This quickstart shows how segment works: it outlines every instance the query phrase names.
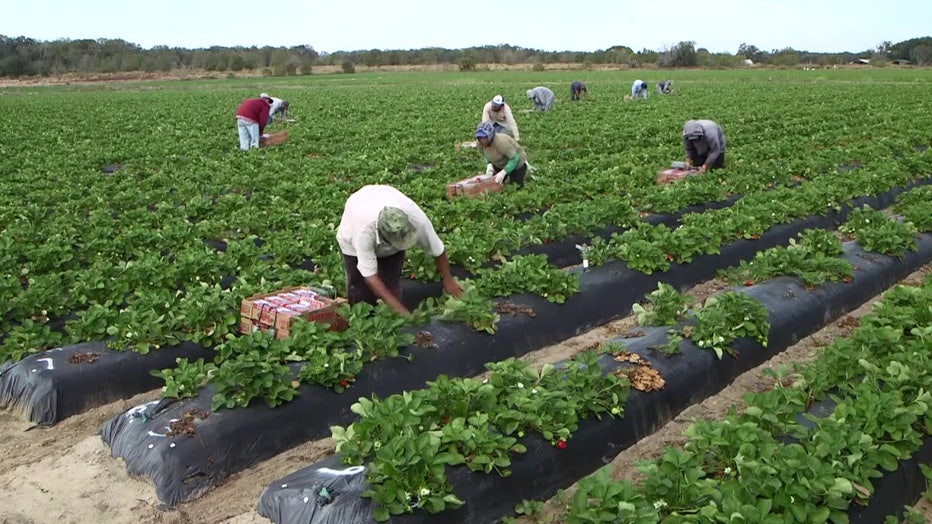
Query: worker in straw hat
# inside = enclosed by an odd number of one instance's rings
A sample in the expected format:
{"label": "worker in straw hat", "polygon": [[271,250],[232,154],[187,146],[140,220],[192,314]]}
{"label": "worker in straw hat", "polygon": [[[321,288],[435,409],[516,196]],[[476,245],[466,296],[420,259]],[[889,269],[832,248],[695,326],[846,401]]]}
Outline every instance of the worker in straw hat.
{"label": "worker in straw hat", "polygon": [[462,294],[462,289],[452,276],[444,245],[436,233],[430,220],[415,202],[395,188],[387,185],[368,185],[353,193],[347,200],[337,232],[337,239],[342,253],[347,279],[347,297],[350,304],[364,302],[375,304],[379,298],[399,314],[409,314],[408,310],[401,302],[401,281],[406,251],[416,245],[435,258],[442,279],[444,290],[451,295],[458,297]]}
{"label": "worker in straw hat", "polygon": [[505,101],[503,95],[495,95],[492,100],[486,103],[483,109],[482,118],[481,122],[491,122],[495,128],[496,133],[504,133],[513,137],[516,141],[519,140],[519,134],[518,127],[510,107]]}

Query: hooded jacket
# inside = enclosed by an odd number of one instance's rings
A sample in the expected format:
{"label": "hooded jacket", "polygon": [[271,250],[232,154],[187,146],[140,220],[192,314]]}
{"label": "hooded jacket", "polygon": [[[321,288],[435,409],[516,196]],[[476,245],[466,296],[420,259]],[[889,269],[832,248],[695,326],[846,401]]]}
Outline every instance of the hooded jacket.
{"label": "hooded jacket", "polygon": [[683,143],[687,156],[694,161],[705,157],[704,164],[710,166],[724,153],[726,146],[726,140],[722,127],[710,120],[690,120],[685,123],[683,130]]}

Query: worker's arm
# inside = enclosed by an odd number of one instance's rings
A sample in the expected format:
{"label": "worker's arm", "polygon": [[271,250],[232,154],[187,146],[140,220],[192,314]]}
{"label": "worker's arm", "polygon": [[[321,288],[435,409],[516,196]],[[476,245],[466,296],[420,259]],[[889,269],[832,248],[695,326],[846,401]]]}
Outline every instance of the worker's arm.
{"label": "worker's arm", "polygon": [[372,276],[363,278],[367,285],[376,296],[381,299],[396,312],[402,315],[407,315],[411,313],[389,289],[377,274]]}

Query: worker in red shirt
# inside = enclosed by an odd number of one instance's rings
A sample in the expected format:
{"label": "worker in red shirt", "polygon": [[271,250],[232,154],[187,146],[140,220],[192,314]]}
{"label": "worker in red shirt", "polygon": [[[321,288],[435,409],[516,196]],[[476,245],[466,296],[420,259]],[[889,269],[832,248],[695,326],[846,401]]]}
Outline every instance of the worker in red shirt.
{"label": "worker in red shirt", "polygon": [[239,107],[236,116],[240,147],[242,150],[247,151],[252,147],[258,148],[260,144],[260,139],[265,128],[269,118],[270,104],[269,100],[264,98],[245,99]]}

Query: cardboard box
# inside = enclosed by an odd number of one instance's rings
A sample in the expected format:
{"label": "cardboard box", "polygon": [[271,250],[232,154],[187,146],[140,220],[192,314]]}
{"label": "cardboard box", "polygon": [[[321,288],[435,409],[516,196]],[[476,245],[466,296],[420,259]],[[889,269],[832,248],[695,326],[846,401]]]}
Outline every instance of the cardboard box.
{"label": "cardboard box", "polygon": [[281,144],[288,140],[288,131],[281,131],[274,133],[261,135],[263,136],[260,139],[260,147],[269,147]]}
{"label": "cardboard box", "polygon": [[660,185],[671,183],[689,176],[695,175],[701,172],[697,169],[687,169],[671,168],[666,170],[659,172],[657,176],[657,184]]}
{"label": "cardboard box", "polygon": [[336,311],[347,301],[341,298],[331,299],[315,293],[304,286],[286,288],[273,293],[259,294],[243,299],[240,312],[241,316],[240,330],[244,335],[259,330],[274,330],[277,338],[282,339],[289,337],[291,325],[295,318],[303,318],[309,321],[330,323],[330,330],[342,331],[347,327],[346,322]]}
{"label": "cardboard box", "polygon": [[476,197],[491,192],[498,192],[503,189],[503,185],[495,182],[493,175],[487,175],[483,174],[470,177],[448,185],[447,188],[447,195],[449,199],[458,196]]}

